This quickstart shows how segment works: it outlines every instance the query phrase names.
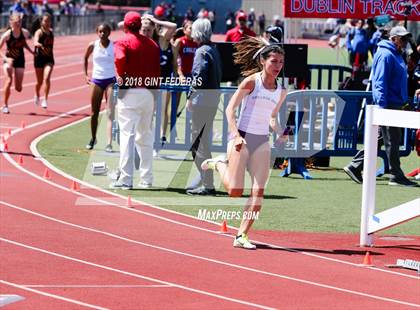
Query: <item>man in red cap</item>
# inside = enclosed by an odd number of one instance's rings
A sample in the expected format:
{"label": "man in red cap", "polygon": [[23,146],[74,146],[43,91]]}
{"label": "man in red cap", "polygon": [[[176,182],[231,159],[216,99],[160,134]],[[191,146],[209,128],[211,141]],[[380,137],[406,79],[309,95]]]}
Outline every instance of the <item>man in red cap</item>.
{"label": "man in red cap", "polygon": [[120,129],[120,160],[119,164],[120,176],[118,180],[111,185],[112,188],[129,189],[133,188],[134,154],[134,147],[140,154],[140,188],[147,188],[152,185],[153,177],[152,171],[153,153],[153,137],[152,122],[154,107],[153,93],[147,88],[155,88],[159,86],[160,66],[160,49],[154,41],[138,33],[141,26],[141,15],[136,12],[127,12],[124,18],[124,28],[125,36],[114,44],[115,63],[117,75],[117,81],[120,87],[117,101],[118,115],[118,121]]}
{"label": "man in red cap", "polygon": [[247,16],[245,12],[241,11],[239,11],[236,17],[236,27],[230,30],[226,33],[226,37],[225,41],[228,42],[237,42],[241,40],[247,36],[255,37],[256,36],[255,32],[254,32],[246,26],[247,20]]}

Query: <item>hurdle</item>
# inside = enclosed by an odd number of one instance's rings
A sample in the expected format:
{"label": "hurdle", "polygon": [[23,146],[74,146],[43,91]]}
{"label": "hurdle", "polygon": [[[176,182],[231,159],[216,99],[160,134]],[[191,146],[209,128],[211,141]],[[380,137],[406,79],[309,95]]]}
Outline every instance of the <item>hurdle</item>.
{"label": "hurdle", "polygon": [[415,199],[377,214],[375,214],[376,167],[377,150],[378,128],[380,125],[406,128],[420,128],[420,113],[386,109],[382,109],[374,105],[368,105],[366,108],[365,131],[365,148],[363,184],[361,211],[360,246],[373,246],[373,234],[380,231],[407,221],[420,216],[420,198]]}

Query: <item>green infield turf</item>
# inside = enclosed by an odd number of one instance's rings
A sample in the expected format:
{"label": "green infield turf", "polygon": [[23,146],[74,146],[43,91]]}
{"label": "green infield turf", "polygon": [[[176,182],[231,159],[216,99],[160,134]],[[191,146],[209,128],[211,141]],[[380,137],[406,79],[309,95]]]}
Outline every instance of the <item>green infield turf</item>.
{"label": "green infield turf", "polygon": [[[309,170],[315,180],[303,180],[298,174],[285,178],[279,176],[280,170],[272,170],[266,191],[262,212],[254,225],[254,229],[265,230],[330,232],[358,232],[360,223],[361,185],[353,183],[341,169],[351,158],[331,158],[330,168]],[[219,178],[214,179],[219,191],[217,197],[191,197],[186,195],[184,188],[197,173],[191,159],[191,155],[184,152],[166,151],[159,154],[167,159],[154,159],[154,187],[149,190],[115,191],[122,195],[130,195],[134,198],[148,203],[194,216],[198,216],[199,212],[220,210],[231,211],[241,210],[249,191],[245,191],[245,198],[230,199],[223,190]],[[110,182],[107,176],[92,176],[90,172],[90,163],[104,161],[112,169],[118,167],[118,145],[114,143],[115,153],[105,153],[105,121],[100,122],[98,141],[94,151],[88,151],[84,148],[90,137],[89,122],[86,120],[46,137],[37,146],[43,156],[55,166],[73,176],[108,190]],[[379,178],[377,182],[376,203],[378,212],[419,197],[419,188],[388,187],[386,178]],[[420,234],[420,220],[416,219],[385,231],[386,234]],[[408,157],[402,159],[402,168],[407,172],[419,166],[419,158],[413,153]],[[229,220],[228,224],[238,226],[239,220]],[[138,171],[136,175],[134,186],[138,181]],[[185,161],[178,160],[185,157]],[[101,119],[105,119],[101,114]]]}

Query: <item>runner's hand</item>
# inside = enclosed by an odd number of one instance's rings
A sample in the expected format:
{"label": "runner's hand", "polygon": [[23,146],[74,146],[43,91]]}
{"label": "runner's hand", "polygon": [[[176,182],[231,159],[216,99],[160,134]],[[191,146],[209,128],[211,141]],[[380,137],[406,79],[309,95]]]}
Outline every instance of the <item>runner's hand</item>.
{"label": "runner's hand", "polygon": [[234,146],[237,152],[241,151],[242,145],[246,144],[246,142],[244,138],[239,135],[237,137],[236,135],[234,142]]}
{"label": "runner's hand", "polygon": [[9,66],[13,66],[13,58],[6,57],[5,60],[6,64]]}

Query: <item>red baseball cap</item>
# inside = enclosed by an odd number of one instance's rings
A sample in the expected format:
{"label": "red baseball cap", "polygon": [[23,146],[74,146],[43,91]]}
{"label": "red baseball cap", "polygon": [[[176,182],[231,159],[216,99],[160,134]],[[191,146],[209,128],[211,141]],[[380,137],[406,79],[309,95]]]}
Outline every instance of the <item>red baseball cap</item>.
{"label": "red baseball cap", "polygon": [[138,12],[130,11],[126,13],[124,19],[124,25],[125,27],[134,28],[140,28],[141,26],[141,17],[139,13]]}
{"label": "red baseball cap", "polygon": [[246,13],[241,11],[242,12],[238,12],[237,16],[237,20],[245,20],[247,19],[247,15]]}
{"label": "red baseball cap", "polygon": [[165,10],[162,6],[157,6],[154,11],[154,15],[158,17],[160,17],[164,16]]}

